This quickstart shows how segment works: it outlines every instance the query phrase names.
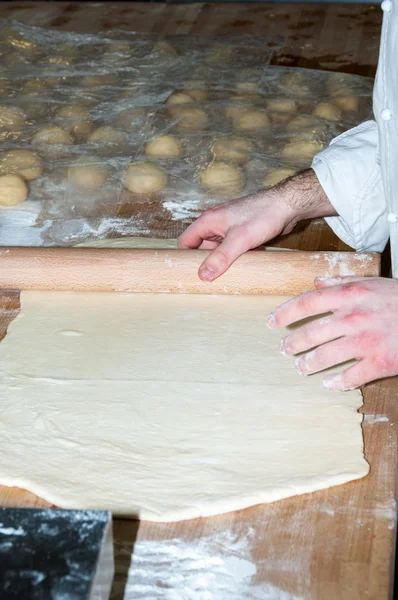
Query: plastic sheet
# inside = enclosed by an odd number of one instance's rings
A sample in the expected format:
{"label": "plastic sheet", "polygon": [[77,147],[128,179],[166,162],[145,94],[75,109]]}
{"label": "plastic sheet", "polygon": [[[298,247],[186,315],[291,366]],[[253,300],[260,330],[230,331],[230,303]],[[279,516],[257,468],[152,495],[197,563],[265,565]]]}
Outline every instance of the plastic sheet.
{"label": "plastic sheet", "polygon": [[[18,173],[27,179],[29,194],[26,202],[6,208],[0,206],[0,245],[69,245],[86,239],[128,235],[168,236],[176,223],[188,223],[203,210],[231,198],[252,192],[309,165],[313,155],[327,145],[333,137],[371,116],[372,79],[351,75],[269,66],[272,52],[282,40],[256,36],[221,36],[213,37],[171,36],[166,38],[121,31],[112,32],[111,37],[74,34],[32,28],[13,22],[4,22],[0,28],[0,175]],[[125,176],[129,165],[136,162],[154,165],[162,174],[152,193]],[[29,158],[18,150],[34,152]],[[155,142],[164,135],[160,147]]]}

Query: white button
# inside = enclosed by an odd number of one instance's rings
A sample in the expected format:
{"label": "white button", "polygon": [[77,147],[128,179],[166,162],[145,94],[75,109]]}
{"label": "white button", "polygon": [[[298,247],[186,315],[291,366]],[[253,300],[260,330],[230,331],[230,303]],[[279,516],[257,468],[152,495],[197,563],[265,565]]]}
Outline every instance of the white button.
{"label": "white button", "polygon": [[384,12],[391,12],[392,8],[392,1],[390,0],[383,0],[381,7]]}
{"label": "white button", "polygon": [[390,223],[395,223],[397,221],[397,217],[393,212],[389,212],[391,213],[388,213],[387,218]]}
{"label": "white button", "polygon": [[387,121],[391,120],[392,116],[392,115],[391,111],[387,108],[385,109],[383,109],[381,113],[381,118],[386,121]]}

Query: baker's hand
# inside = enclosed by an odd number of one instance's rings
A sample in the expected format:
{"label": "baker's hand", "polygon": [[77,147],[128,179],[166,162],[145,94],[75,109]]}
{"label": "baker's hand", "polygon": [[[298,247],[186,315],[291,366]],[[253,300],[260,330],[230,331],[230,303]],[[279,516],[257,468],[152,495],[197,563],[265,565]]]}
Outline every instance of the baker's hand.
{"label": "baker's hand", "polygon": [[268,325],[273,329],[287,326],[308,317],[332,313],[302,326],[281,341],[281,352],[286,355],[294,355],[306,352],[295,361],[298,372],[303,375],[309,375],[352,359],[358,362],[339,373],[328,375],[323,380],[325,387],[334,390],[348,390],[353,389],[373,380],[398,374],[398,281],[393,279],[373,278],[318,278],[315,283],[317,289],[290,300],[280,306],[269,316]]}
{"label": "baker's hand", "polygon": [[193,248],[213,250],[199,268],[199,277],[205,281],[212,281],[224,273],[238,257],[248,250],[255,248],[281,234],[288,234],[299,220],[337,214],[328,200],[313,170],[310,169],[276,186],[228,203],[220,205],[203,213],[179,238],[179,247],[184,249]]}

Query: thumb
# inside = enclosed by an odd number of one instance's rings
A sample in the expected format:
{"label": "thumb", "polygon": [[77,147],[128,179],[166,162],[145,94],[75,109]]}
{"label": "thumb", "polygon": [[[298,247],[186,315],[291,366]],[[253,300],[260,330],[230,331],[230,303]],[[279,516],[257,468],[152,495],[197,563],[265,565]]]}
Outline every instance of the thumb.
{"label": "thumb", "polygon": [[373,279],[373,277],[349,276],[341,276],[336,277],[317,277],[314,282],[315,286],[317,289],[340,285],[347,283],[362,281],[364,279]]}
{"label": "thumb", "polygon": [[210,253],[199,268],[199,276],[202,281],[213,281],[227,271],[236,259],[252,247],[240,228],[238,228],[229,232],[222,243]]}

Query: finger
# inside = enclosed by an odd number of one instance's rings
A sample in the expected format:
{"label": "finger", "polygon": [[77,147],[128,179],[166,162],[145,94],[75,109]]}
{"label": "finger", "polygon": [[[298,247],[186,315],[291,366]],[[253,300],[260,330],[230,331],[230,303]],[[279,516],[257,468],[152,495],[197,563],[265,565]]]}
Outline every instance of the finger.
{"label": "finger", "polygon": [[212,250],[219,246],[220,242],[207,240],[204,240],[199,247],[199,249],[204,250]]}
{"label": "finger", "polygon": [[309,317],[335,311],[342,308],[352,305],[357,302],[364,290],[360,282],[353,282],[311,291],[289,300],[281,305],[268,317],[267,324],[272,330],[281,327],[285,327],[293,323]]}
{"label": "finger", "polygon": [[317,277],[314,282],[315,286],[317,289],[329,287],[346,283],[363,281],[365,280],[367,281],[376,278],[372,277],[363,277],[346,276],[342,277]]}
{"label": "finger", "polygon": [[363,357],[357,354],[360,353],[360,349],[355,338],[345,337],[340,338],[325,344],[298,358],[296,362],[297,371],[302,375],[309,375],[343,363],[353,359],[359,359]]}
{"label": "finger", "polygon": [[178,248],[183,249],[190,249],[199,248],[203,241],[204,235],[201,229],[200,225],[198,225],[198,221],[196,221],[190,225],[178,239]]}
{"label": "finger", "polygon": [[204,281],[212,281],[227,271],[234,261],[251,247],[246,235],[243,226],[229,231],[226,237],[218,247],[212,251],[199,268],[199,277]]}
{"label": "finger", "polygon": [[198,248],[202,243],[205,240],[223,239],[226,228],[224,221],[225,221],[225,212],[224,214],[220,211],[212,211],[208,210],[201,215],[194,223],[192,223],[178,239],[178,247],[182,249],[189,249]]}
{"label": "finger", "polygon": [[380,374],[377,371],[377,369],[370,359],[365,359],[358,362],[354,365],[346,369],[342,373],[326,375],[323,380],[323,385],[330,390],[339,391],[346,391],[354,389],[374,380],[380,378]]}
{"label": "finger", "polygon": [[301,327],[284,338],[280,344],[280,350],[283,355],[288,356],[298,354],[320,345],[338,338],[347,333],[347,325],[340,319],[334,315],[330,315],[323,318],[315,320],[307,325]]}

